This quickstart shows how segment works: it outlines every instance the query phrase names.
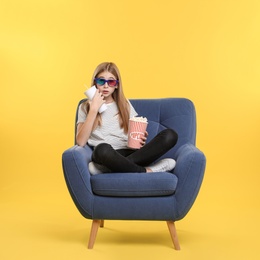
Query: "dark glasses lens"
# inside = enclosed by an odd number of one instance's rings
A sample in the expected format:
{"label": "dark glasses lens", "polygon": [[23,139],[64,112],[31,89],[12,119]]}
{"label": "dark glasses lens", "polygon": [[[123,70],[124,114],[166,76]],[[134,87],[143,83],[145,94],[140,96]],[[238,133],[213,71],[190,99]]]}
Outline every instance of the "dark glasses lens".
{"label": "dark glasses lens", "polygon": [[107,84],[111,87],[113,87],[117,86],[118,82],[118,80],[114,80],[112,79],[106,80],[102,78],[95,78],[95,83],[100,86],[102,86],[106,83],[109,83]]}

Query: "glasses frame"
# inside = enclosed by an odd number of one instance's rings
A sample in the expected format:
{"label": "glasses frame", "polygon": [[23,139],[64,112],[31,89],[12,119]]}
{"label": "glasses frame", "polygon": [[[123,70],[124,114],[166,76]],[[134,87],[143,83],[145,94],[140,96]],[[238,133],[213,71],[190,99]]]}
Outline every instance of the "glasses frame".
{"label": "glasses frame", "polygon": [[[109,79],[107,80],[103,78],[95,78],[94,80],[97,85],[102,86],[106,84],[107,83],[109,87],[116,87],[118,85],[119,81],[115,79]],[[110,83],[111,81],[116,82],[116,85],[110,85]],[[98,81],[101,80],[105,82],[102,84],[100,84],[96,81]]]}

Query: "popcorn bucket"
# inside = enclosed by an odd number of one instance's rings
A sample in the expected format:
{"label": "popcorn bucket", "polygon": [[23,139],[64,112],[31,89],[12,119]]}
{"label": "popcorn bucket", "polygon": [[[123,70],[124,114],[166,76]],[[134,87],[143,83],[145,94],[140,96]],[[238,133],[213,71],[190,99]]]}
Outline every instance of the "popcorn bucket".
{"label": "popcorn bucket", "polygon": [[129,119],[128,138],[128,147],[134,149],[139,149],[142,147],[141,140],[142,140],[141,137],[145,135],[145,132],[147,128],[148,123],[147,122],[137,121],[134,119]]}

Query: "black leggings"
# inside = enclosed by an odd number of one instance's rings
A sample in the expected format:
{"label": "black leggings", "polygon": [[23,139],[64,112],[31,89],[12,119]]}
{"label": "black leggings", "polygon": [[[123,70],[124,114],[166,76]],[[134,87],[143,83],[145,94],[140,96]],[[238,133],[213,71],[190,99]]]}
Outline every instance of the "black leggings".
{"label": "black leggings", "polygon": [[106,167],[113,172],[146,172],[145,166],[147,166],[151,164],[159,158],[169,150],[177,143],[178,135],[174,130],[170,129],[165,129],[158,134],[148,143],[139,149],[138,150],[126,149],[121,149],[115,150],[111,145],[106,143],[102,143],[96,146],[93,151],[92,157],[92,161],[96,163],[100,164]]}

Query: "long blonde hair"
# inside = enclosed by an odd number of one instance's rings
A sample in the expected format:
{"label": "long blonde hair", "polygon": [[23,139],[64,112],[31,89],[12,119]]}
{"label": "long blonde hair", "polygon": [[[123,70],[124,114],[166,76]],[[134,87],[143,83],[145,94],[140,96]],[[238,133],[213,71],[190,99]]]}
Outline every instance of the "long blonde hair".
{"label": "long blonde hair", "polygon": [[[125,133],[127,133],[128,129],[128,124],[130,112],[130,108],[129,103],[125,96],[123,92],[121,76],[118,68],[115,63],[109,62],[105,62],[98,65],[93,74],[91,82],[92,87],[95,83],[95,79],[100,73],[105,72],[109,72],[114,75],[115,78],[119,81],[118,86],[112,94],[112,96],[118,107],[119,112],[118,113],[120,125],[121,128],[123,128]],[[98,114],[95,120],[95,121],[93,128],[94,130],[98,125],[101,126],[102,122],[100,113]],[[89,101],[85,101],[83,109],[84,108],[86,113],[88,113],[89,109]]]}

